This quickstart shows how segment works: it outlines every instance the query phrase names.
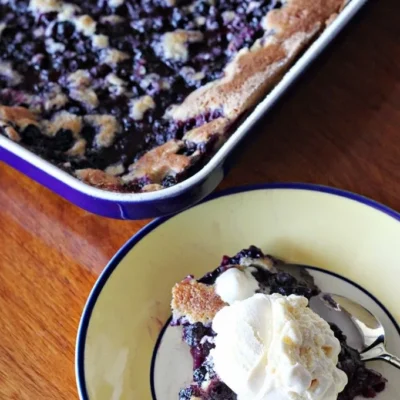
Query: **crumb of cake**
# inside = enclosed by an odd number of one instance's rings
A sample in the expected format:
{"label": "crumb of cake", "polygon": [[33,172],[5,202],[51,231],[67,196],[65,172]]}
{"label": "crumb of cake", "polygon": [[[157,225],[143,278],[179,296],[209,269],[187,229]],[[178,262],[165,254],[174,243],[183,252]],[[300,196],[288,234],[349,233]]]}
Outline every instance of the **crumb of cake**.
{"label": "crumb of cake", "polygon": [[61,129],[65,129],[71,131],[77,138],[82,128],[82,118],[66,111],[61,111],[56,113],[51,120],[43,122],[42,125],[43,132],[49,136],[55,136]]}
{"label": "crumb of cake", "polygon": [[78,157],[82,157],[84,156],[87,144],[87,141],[84,139],[78,139],[66,153],[67,155],[72,156]]}
{"label": "crumb of cake", "polygon": [[184,135],[183,140],[189,141],[197,144],[207,142],[212,135],[221,135],[225,132],[227,127],[232,122],[226,118],[221,117],[212,121],[197,128],[193,129],[189,131]]}
{"label": "crumb of cake", "polygon": [[144,114],[149,110],[155,108],[156,105],[152,97],[148,95],[146,95],[139,98],[135,99],[133,99],[130,103],[130,116],[135,120],[139,120],[143,119]]}
{"label": "crumb of cake", "polygon": [[98,132],[95,137],[95,144],[99,147],[109,147],[114,141],[116,136],[120,130],[120,126],[117,120],[114,116],[110,115],[91,115],[85,117],[85,121],[97,128]]}
{"label": "crumb of cake", "polygon": [[185,280],[175,285],[172,291],[173,298],[171,305],[175,317],[183,316],[192,324],[198,322],[205,324],[209,324],[219,310],[227,305],[222,300],[215,292],[214,287],[200,283],[193,279],[189,280]]}
{"label": "crumb of cake", "polygon": [[159,184],[150,184],[143,186],[143,187],[141,191],[145,193],[146,192],[150,192],[157,191],[163,189],[163,186]]}
{"label": "crumb of cake", "polygon": [[171,59],[179,61],[187,61],[189,56],[188,43],[202,42],[204,36],[202,32],[198,31],[193,31],[177,30],[173,32],[169,32],[165,33],[162,40],[162,44],[163,54],[166,59]]}
{"label": "crumb of cake", "polygon": [[121,179],[125,182],[129,182],[144,177],[148,178],[155,183],[161,182],[164,177],[171,174],[175,175],[183,171],[190,163],[190,159],[187,157],[176,153],[183,147],[183,142],[179,141],[169,141],[163,145],[155,148],[144,155],[135,163],[128,168],[132,171]]}
{"label": "crumb of cake", "polygon": [[121,183],[119,179],[111,175],[105,173],[105,172],[94,169],[85,169],[81,170],[76,170],[76,176],[82,181],[89,184],[100,188],[104,188],[110,190],[116,190],[120,187]]}

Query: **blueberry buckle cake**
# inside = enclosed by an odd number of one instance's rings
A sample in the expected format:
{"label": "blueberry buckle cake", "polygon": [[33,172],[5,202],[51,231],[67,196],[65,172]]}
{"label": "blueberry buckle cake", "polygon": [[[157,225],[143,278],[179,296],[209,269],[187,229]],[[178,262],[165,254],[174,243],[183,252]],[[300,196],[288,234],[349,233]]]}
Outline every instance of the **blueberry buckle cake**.
{"label": "blueberry buckle cake", "polygon": [[105,190],[123,192],[142,192],[158,190],[175,184],[197,171],[224,141],[243,115],[276,83],[302,50],[330,23],[344,5],[344,0],[0,0],[0,134],[22,145],[88,184]]}
{"label": "blueberry buckle cake", "polygon": [[224,257],[219,267],[197,281],[191,275],[173,287],[171,304],[173,315],[171,325],[183,327],[183,339],[190,348],[193,361],[193,382],[180,391],[178,400],[351,400],[358,396],[372,398],[385,389],[386,379],[376,372],[366,367],[357,351],[347,345],[345,336],[338,327],[325,321],[308,307],[308,299],[319,294],[319,290],[310,275],[304,271],[298,278],[282,270],[283,262],[265,254],[259,249],[252,246],[233,257]]}

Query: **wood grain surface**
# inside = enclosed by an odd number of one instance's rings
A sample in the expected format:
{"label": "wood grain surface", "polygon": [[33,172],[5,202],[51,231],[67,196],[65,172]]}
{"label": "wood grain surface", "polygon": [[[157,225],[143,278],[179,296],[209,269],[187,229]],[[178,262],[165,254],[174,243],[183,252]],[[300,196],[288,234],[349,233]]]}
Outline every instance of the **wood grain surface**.
{"label": "wood grain surface", "polygon": [[[309,70],[273,111],[254,129],[252,142],[246,147],[238,162],[220,187],[225,188],[243,184],[282,181],[298,181],[324,184],[358,192],[400,211],[400,18],[398,0],[370,1],[368,5],[322,57]],[[109,220],[88,213],[76,207],[5,165],[0,164],[0,399],[8,399],[77,399],[74,371],[74,352],[76,333],[82,309],[94,282],[108,261],[124,242],[149,221],[132,222]]]}

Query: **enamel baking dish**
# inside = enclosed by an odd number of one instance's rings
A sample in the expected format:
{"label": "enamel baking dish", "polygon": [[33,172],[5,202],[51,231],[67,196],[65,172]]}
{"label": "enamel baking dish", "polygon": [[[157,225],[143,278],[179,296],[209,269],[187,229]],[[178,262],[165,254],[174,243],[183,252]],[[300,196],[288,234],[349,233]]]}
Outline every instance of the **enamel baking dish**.
{"label": "enamel baking dish", "polygon": [[234,150],[247,135],[253,126],[274,104],[295,80],[345,26],[360,8],[365,4],[366,0],[350,0],[345,8],[329,27],[311,45],[290,69],[280,81],[248,116],[219,150],[201,170],[191,177],[176,185],[159,191],[144,193],[118,193],[107,191],[92,187],[84,183],[14,142],[0,135],[0,160],[8,164],[67,199],[78,206],[93,213],[108,217],[120,219],[140,219],[156,217],[178,212],[198,202],[213,191],[221,181],[226,173],[232,157]]}

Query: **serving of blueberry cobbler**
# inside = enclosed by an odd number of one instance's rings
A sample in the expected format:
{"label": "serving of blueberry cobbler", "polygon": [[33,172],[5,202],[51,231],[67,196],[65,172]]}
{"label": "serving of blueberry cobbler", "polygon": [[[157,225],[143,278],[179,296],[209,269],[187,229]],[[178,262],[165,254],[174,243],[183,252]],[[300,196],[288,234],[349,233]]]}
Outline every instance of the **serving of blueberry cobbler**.
{"label": "serving of blueberry cobbler", "polygon": [[[321,341],[321,332],[328,333],[328,345],[324,343],[322,356],[334,361],[328,375],[329,381],[335,373],[345,384],[334,394],[328,390],[322,393],[317,390],[321,382],[312,378],[307,394],[296,394],[296,383],[291,386],[292,393],[286,397],[267,397],[239,396],[232,388],[235,384],[235,379],[228,385],[216,371],[223,371],[224,360],[218,359],[222,353],[218,346],[229,348],[229,343],[237,333],[240,324],[259,323],[260,316],[255,317],[254,309],[246,308],[242,317],[238,316],[241,307],[255,300],[259,302],[268,299],[289,305],[284,314],[290,317],[296,314],[294,304],[300,302],[303,306],[301,320],[307,318],[312,312],[306,305],[310,298],[319,294],[319,288],[315,285],[312,277],[306,272],[297,278],[282,270],[283,262],[263,253],[260,249],[252,246],[232,257],[224,256],[219,267],[198,280],[190,276],[174,286],[172,304],[173,317],[171,325],[183,327],[183,339],[189,347],[193,360],[193,382],[187,387],[182,389],[177,397],[181,400],[235,400],[239,398],[276,399],[328,399],[351,400],[358,396],[372,398],[385,389],[386,379],[376,372],[366,367],[357,351],[347,345],[345,336],[337,326],[327,323],[319,317],[313,317],[317,322],[318,327],[317,341]],[[243,341],[245,351],[235,344],[234,348],[242,363],[239,367],[246,369],[251,360],[247,350],[258,349],[255,345],[249,346]],[[322,365],[318,359],[313,363],[309,361],[313,352],[307,353],[309,349],[301,347],[297,356],[305,356],[303,361],[312,365]],[[284,346],[293,346],[293,337],[289,340],[287,331],[284,337]],[[225,369],[230,368],[231,355],[228,351]],[[236,321],[236,325],[228,325],[229,309],[233,310],[229,318]],[[254,338],[262,337],[262,332],[255,329]],[[252,370],[249,381],[261,370]],[[218,343],[218,335],[226,334]],[[305,377],[297,371],[300,380]],[[311,323],[306,323],[306,328],[310,329]],[[337,353],[332,355],[336,344]],[[340,386],[339,378],[334,383]],[[236,381],[243,378],[238,374]],[[304,336],[310,336],[309,330]],[[280,347],[274,341],[276,349]],[[301,321],[295,326],[300,327]],[[268,358],[268,363],[274,362]],[[253,381],[253,388],[257,386]]]}
{"label": "serving of blueberry cobbler", "polygon": [[238,121],[279,79],[298,55],[324,28],[342,8],[345,0],[69,0],[0,0],[0,134],[22,145],[88,184],[107,190],[123,192],[154,191],[174,185],[199,169],[232,131]]}

